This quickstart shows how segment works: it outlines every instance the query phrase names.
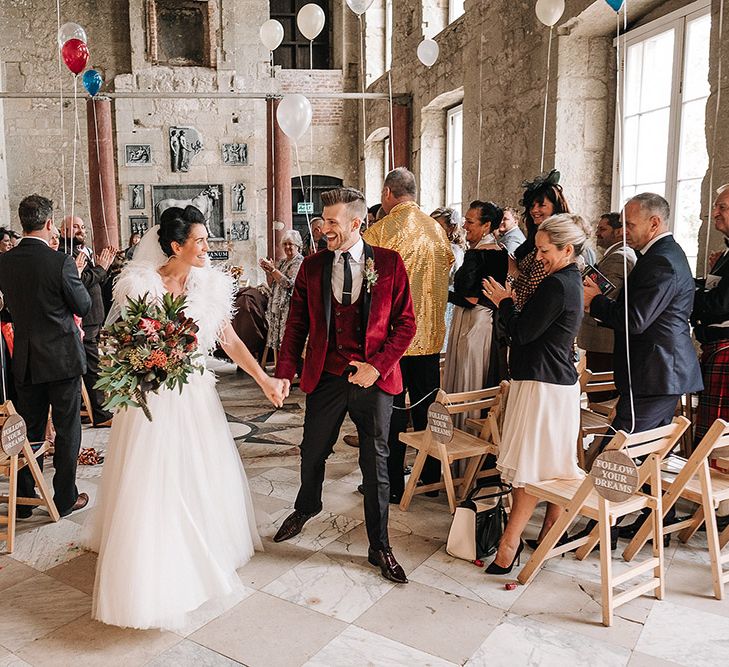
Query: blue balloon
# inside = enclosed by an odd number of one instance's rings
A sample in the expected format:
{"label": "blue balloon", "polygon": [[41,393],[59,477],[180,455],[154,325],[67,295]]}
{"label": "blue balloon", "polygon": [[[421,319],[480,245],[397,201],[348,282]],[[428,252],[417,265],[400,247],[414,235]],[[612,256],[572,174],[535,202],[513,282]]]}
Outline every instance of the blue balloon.
{"label": "blue balloon", "polygon": [[92,69],[85,72],[83,76],[83,85],[91,97],[94,97],[99,91],[103,83],[103,79],[101,75],[98,71]]}
{"label": "blue balloon", "polygon": [[619,11],[623,4],[623,0],[606,0],[607,4],[615,11]]}

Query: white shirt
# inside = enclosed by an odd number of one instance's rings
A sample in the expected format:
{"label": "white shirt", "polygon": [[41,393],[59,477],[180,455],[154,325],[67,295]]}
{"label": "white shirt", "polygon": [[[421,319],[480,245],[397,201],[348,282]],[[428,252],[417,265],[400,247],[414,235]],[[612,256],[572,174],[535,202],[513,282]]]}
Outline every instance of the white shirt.
{"label": "white shirt", "polygon": [[[351,303],[355,303],[359,297],[363,283],[365,259],[364,254],[364,241],[360,238],[349,250],[350,256],[349,261],[352,277],[352,286]],[[341,304],[342,297],[344,278],[344,261],[342,258],[342,251],[336,249],[332,267],[331,283],[334,296]]]}
{"label": "white shirt", "polygon": [[663,238],[672,234],[669,230],[655,237],[649,242],[641,249],[640,248],[640,253],[643,255],[659,240]]}

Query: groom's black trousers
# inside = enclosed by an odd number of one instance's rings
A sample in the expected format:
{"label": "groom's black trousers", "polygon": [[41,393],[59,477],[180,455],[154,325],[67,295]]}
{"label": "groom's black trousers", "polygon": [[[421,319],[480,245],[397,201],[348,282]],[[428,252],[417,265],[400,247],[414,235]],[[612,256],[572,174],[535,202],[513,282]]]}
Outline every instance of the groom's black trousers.
{"label": "groom's black trousers", "polygon": [[390,488],[387,463],[389,451],[387,442],[392,409],[393,397],[374,385],[366,389],[348,382],[348,375],[338,376],[324,372],[314,392],[307,395],[303,440],[301,446],[301,485],[294,508],[303,513],[318,513],[322,508],[322,487],[325,475],[325,463],[336,442],[345,416],[349,414],[357,429],[359,440],[359,464],[363,476],[365,521],[370,547],[377,550],[389,547],[388,522]]}

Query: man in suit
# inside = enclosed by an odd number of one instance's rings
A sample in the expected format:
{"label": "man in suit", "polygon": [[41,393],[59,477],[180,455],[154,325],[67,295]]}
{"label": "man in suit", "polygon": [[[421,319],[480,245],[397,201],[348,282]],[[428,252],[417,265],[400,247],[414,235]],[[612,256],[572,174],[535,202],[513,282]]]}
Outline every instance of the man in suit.
{"label": "man in suit", "polygon": [[[613,212],[602,215],[596,228],[596,237],[597,245],[604,250],[603,258],[594,266],[616,287],[605,295],[612,297],[616,296],[624,281],[624,263],[627,263],[628,275],[632,270],[636,261],[635,252],[630,246],[623,246],[623,225],[620,213]],[[597,321],[589,315],[585,315],[578,339],[578,346],[586,352],[587,368],[596,372],[613,370],[613,357],[614,335],[612,329],[599,325]]]}
{"label": "man in suit", "polygon": [[79,217],[66,216],[62,223],[59,250],[73,257],[82,268],[81,280],[91,296],[92,308],[82,322],[84,334],[83,343],[86,356],[87,370],[83,378],[91,403],[94,425],[98,427],[107,427],[111,425],[112,414],[103,408],[103,392],[93,388],[98,380],[99,351],[98,346],[99,334],[105,318],[103,288],[108,278],[108,271],[115,258],[116,252],[114,248],[105,248],[95,261],[93,250],[86,245],[87,235],[84,221]]}
{"label": "man in suit", "polygon": [[[723,251],[713,256],[709,263],[711,268],[706,280],[697,281],[697,288],[692,316],[695,336],[701,344],[701,366],[705,390],[700,394],[695,427],[695,437],[697,444],[706,433],[711,425],[717,418],[729,419],[729,246]],[[712,215],[715,227],[725,238],[725,243],[729,244],[729,183],[720,188],[712,209]]]}
{"label": "man in suit", "polygon": [[407,275],[402,259],[396,252],[367,244],[360,237],[360,227],[367,213],[364,195],[353,188],[338,188],[321,194],[324,207],[323,231],[329,248],[306,257],[297,276],[275,376],[292,381],[308,335],[300,387],[307,395],[303,440],[301,446],[301,484],[293,512],[285,520],[274,538],[277,542],[289,539],[300,533],[305,523],[322,510],[322,486],[325,475],[325,462],[338,438],[343,419],[348,413],[357,428],[360,442],[359,462],[363,477],[365,521],[369,542],[368,561],[380,568],[384,577],[397,583],[408,583],[405,573],[392,554],[388,536],[388,520],[390,489],[387,464],[389,451],[387,441],[394,396],[402,391],[402,379],[398,363],[414,336],[416,327]]}
{"label": "man in suit", "polygon": [[[619,396],[612,428],[616,431],[640,432],[670,423],[674,415],[679,398],[683,393],[700,391],[703,387],[698,361],[691,339],[689,324],[694,298],[694,280],[685,254],[668,229],[670,209],[665,199],[658,194],[642,193],[630,199],[624,209],[627,242],[636,252],[638,258],[626,284],[613,299],[601,294],[598,286],[587,278],[585,282],[585,309],[594,318],[615,331],[614,352],[615,383]],[[626,287],[628,295],[628,347],[626,347],[626,316],[624,294]]]}
{"label": "man in suit", "polygon": [[[391,171],[385,178],[381,195],[381,205],[386,215],[367,230],[362,238],[369,244],[394,250],[403,260],[409,279],[417,327],[416,335],[400,363],[404,389],[393,401],[397,409],[392,418],[389,436],[389,474],[391,486],[391,502],[399,503],[405,487],[404,466],[406,446],[399,440],[400,433],[406,430],[408,422],[405,397],[407,392],[412,406],[410,410],[414,430],[419,431],[426,429],[428,408],[440,386],[440,355],[445,337],[445,317],[450,269],[455,260],[446,232],[439,223],[421,210],[416,201],[416,182],[413,173],[402,166]],[[440,460],[429,456],[420,477],[424,485],[440,482],[441,476]],[[438,490],[426,493],[438,496]]]}
{"label": "man in suit", "polygon": [[[80,381],[86,369],[84,350],[73,316],[85,317],[91,308],[91,299],[80,279],[77,266],[70,257],[52,250],[49,246],[53,228],[51,201],[39,195],[31,195],[20,202],[19,213],[24,235],[18,246],[0,257],[0,288],[13,318],[14,328],[13,372],[17,391],[17,410],[26,422],[28,437],[31,442],[43,441],[50,407],[56,432],[54,460],[54,500],[61,517],[88,505],[88,494],[79,494],[75,482],[77,462],[81,439],[80,404]],[[27,467],[18,475],[18,494],[27,497],[35,497],[34,481]],[[33,510],[30,506],[18,506],[18,518],[28,518]]]}

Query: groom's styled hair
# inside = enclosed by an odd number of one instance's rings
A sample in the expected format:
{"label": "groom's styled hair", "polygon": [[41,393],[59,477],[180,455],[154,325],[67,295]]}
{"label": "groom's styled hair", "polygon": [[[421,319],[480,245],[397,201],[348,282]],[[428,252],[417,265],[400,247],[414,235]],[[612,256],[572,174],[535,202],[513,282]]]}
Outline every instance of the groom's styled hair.
{"label": "groom's styled hair", "polygon": [[367,208],[365,198],[361,191],[350,187],[340,187],[321,193],[321,200],[324,207],[339,204],[345,204],[353,217],[356,217],[363,221],[366,221],[367,215]]}

